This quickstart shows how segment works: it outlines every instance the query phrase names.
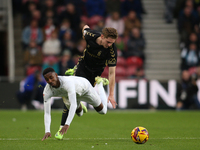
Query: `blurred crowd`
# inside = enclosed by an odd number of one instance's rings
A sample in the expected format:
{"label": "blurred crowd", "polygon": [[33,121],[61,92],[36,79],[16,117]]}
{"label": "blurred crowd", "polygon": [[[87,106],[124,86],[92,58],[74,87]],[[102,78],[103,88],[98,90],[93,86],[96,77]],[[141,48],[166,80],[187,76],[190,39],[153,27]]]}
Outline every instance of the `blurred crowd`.
{"label": "blurred crowd", "polygon": [[[86,24],[90,26],[90,28],[100,32],[105,27],[112,27],[117,29],[119,36],[116,42],[116,44],[118,51],[118,60],[116,76],[118,81],[119,79],[128,77],[132,78],[139,77],[144,78],[144,67],[145,57],[144,53],[145,45],[145,40],[142,31],[142,16],[145,12],[141,0],[74,0],[21,0],[17,0],[22,16],[23,29],[22,36],[22,41],[24,57],[24,61],[25,75],[27,76],[34,72],[35,69],[43,70],[47,67],[53,67],[59,75],[64,75],[64,72],[69,68],[73,68],[77,62],[79,57],[82,55],[86,45],[86,41],[82,39],[82,27]],[[107,67],[102,76],[107,76]]]}
{"label": "blurred crowd", "polygon": [[180,37],[181,62],[181,64],[180,68],[182,74],[181,77],[181,83],[179,87],[178,98],[177,109],[186,109],[192,107],[196,108],[200,108],[200,104],[198,99],[197,96],[198,89],[197,84],[197,79],[200,79],[200,0],[177,0],[177,4],[175,8],[175,17],[177,14],[177,24],[178,30]]}
{"label": "blurred crowd", "polygon": [[200,108],[200,104],[198,99],[197,98],[198,87],[197,86],[197,80],[200,79],[200,0],[165,0],[166,9],[165,14],[165,18],[167,23],[172,23],[174,17],[177,21],[177,29],[179,34],[180,40],[179,38],[179,43],[181,63],[180,67],[181,73],[181,81],[179,85],[178,84],[177,101],[178,99],[177,108],[178,110],[190,108],[191,107]]}
{"label": "blurred crowd", "polygon": [[[24,56],[24,74],[26,77],[25,82],[29,76],[35,76],[35,72],[44,70],[45,68],[50,67],[54,68],[58,75],[63,75],[67,69],[74,67],[78,61],[79,57],[83,55],[83,52],[86,46],[86,41],[82,37],[82,29],[85,24],[89,25],[91,29],[101,32],[104,27],[112,27],[117,29],[119,37],[116,42],[118,52],[118,56],[116,74],[116,82],[122,78],[145,78],[144,70],[145,58],[144,52],[145,48],[145,39],[142,30],[142,14],[146,14],[141,0],[65,0],[14,0],[14,13],[20,12],[22,16],[22,23],[23,27],[22,36],[22,45]],[[104,77],[108,77],[108,68],[106,68],[102,75]],[[22,105],[24,100],[19,100]],[[21,98],[22,96],[18,93],[18,97]],[[36,77],[34,81],[39,81]]]}

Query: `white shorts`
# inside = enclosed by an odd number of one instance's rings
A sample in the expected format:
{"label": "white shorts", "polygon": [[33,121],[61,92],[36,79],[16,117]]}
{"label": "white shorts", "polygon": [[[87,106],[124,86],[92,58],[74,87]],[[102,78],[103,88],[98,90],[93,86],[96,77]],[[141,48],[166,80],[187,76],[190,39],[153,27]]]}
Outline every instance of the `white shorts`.
{"label": "white shorts", "polygon": [[[81,100],[82,101],[86,102],[94,107],[98,107],[101,103],[101,100],[96,90],[91,85],[87,87],[89,88],[88,89],[87,91],[84,95],[80,96],[77,96],[77,108],[79,108],[80,104]],[[67,108],[69,109],[70,105],[70,103],[68,99],[64,97],[63,96],[63,101]]]}

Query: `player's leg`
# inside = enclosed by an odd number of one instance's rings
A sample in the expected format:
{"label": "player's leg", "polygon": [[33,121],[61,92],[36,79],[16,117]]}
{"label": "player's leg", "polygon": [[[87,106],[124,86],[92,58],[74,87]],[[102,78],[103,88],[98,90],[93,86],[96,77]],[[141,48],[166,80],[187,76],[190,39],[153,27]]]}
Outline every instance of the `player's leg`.
{"label": "player's leg", "polygon": [[98,90],[98,94],[100,98],[102,103],[97,107],[94,107],[94,108],[98,113],[102,114],[106,114],[107,112],[107,99],[105,91],[103,87],[104,86],[109,84],[109,83],[108,79],[99,77],[96,77],[95,79],[97,88]]}
{"label": "player's leg", "polygon": [[107,112],[107,107],[104,106],[102,102],[99,106],[93,108],[100,114],[106,114]]}
{"label": "player's leg", "polygon": [[[62,139],[63,138],[63,134],[62,136],[59,131],[60,131],[65,124],[66,120],[67,119],[69,110],[68,109],[64,103],[64,108],[62,113],[61,124],[59,128],[59,129],[55,135],[55,138],[58,139]],[[75,74],[74,73],[77,67],[76,68],[76,64],[73,69],[68,69],[65,73],[65,75],[71,76]],[[67,99],[63,97],[63,102],[66,103],[67,103]]]}
{"label": "player's leg", "polygon": [[102,103],[100,98],[96,91],[95,90],[92,92],[97,94],[93,94],[93,96],[90,95],[90,97],[85,97],[81,99],[82,101],[87,102],[87,103],[92,105],[97,112],[101,114],[106,114],[107,112],[107,106],[104,106],[103,103]]}
{"label": "player's leg", "polygon": [[63,127],[65,125],[66,119],[68,115],[69,110],[68,109],[65,104],[64,107],[62,114],[61,123],[61,127]]}
{"label": "player's leg", "polygon": [[102,78],[98,77],[96,80],[97,91],[90,85],[92,84],[88,85],[89,87],[88,91],[86,95],[87,96],[81,97],[83,98],[82,101],[84,101],[92,105],[93,105],[94,109],[99,113],[102,114],[106,114],[107,112],[107,99],[105,91],[103,87],[103,84],[104,82]]}
{"label": "player's leg", "polygon": [[[83,104],[79,101],[78,100],[77,106],[78,110],[77,108],[77,113],[75,113],[79,116],[81,115],[78,113],[84,112],[82,113],[86,113],[87,112],[87,108],[83,105],[85,104]],[[70,106],[70,103],[68,99],[64,97],[63,96],[63,101],[67,109],[69,110]],[[64,117],[66,118],[62,118],[63,122],[65,120],[66,121],[68,115],[66,116]]]}
{"label": "player's leg", "polygon": [[85,114],[87,111],[87,109],[85,105],[80,102],[78,105],[76,112],[76,113],[78,116],[82,116],[84,112]]}
{"label": "player's leg", "polygon": [[[60,140],[63,139],[63,135],[61,135],[59,131],[60,131],[65,124],[66,120],[68,116],[69,108],[68,110],[70,103],[69,105],[69,101],[64,97],[63,98],[63,102],[65,103],[62,115],[61,124],[59,128],[59,129],[55,135],[55,138]],[[77,108],[76,113],[78,116],[82,116],[84,112],[85,113],[87,112],[87,108],[80,102],[78,105],[79,105],[78,110]]]}
{"label": "player's leg", "polygon": [[107,98],[103,87],[103,83],[102,82],[96,85],[97,87],[98,92],[97,90],[97,92],[100,98],[103,105],[104,106],[107,108]]}
{"label": "player's leg", "polygon": [[61,135],[59,131],[60,131],[65,124],[68,114],[69,111],[67,107],[66,106],[65,104],[64,107],[62,114],[61,123],[61,124],[59,128],[59,129],[55,135],[55,138],[60,140],[63,139],[63,135]]}
{"label": "player's leg", "polygon": [[103,87],[104,86],[109,84],[109,83],[108,79],[99,77],[97,77],[95,78],[97,89],[98,89],[98,93],[103,104],[107,109],[107,99],[105,91]]}
{"label": "player's leg", "polygon": [[61,124],[59,128],[59,129],[55,135],[55,138],[60,140],[63,139],[63,135],[60,134],[60,131],[65,124],[66,120],[68,116],[69,110],[69,106],[70,104],[67,98],[63,97],[62,97],[64,104],[64,108],[62,114]]}

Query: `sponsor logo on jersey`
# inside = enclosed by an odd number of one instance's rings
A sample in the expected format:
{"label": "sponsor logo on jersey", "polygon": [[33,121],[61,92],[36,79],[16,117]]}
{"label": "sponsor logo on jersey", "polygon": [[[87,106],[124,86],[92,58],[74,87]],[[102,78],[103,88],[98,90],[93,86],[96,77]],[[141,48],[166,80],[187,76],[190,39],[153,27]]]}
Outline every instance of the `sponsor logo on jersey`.
{"label": "sponsor logo on jersey", "polygon": [[100,57],[90,53],[91,52],[85,51],[92,57],[94,57],[100,59]]}

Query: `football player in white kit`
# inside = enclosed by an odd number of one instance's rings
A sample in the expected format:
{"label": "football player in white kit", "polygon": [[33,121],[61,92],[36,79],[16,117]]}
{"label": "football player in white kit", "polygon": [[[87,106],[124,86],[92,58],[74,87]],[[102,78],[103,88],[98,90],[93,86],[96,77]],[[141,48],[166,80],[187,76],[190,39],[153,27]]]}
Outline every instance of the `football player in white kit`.
{"label": "football player in white kit", "polygon": [[103,79],[100,77],[96,77],[96,81],[97,85],[98,93],[96,91],[92,86],[88,80],[82,77],[72,76],[58,76],[56,72],[55,72],[53,68],[47,68],[43,71],[43,75],[47,83],[47,84],[44,89],[43,93],[44,101],[44,116],[45,130],[45,134],[42,140],[42,141],[46,139],[51,136],[50,130],[51,118],[51,105],[50,101],[51,97],[63,97],[63,101],[69,110],[69,114],[65,124],[60,131],[62,135],[67,132],[68,129],[74,117],[75,113],[79,116],[83,116],[83,110],[80,101],[83,101],[88,103],[92,105],[97,112],[101,114],[106,114],[107,112],[107,98],[103,87],[103,83],[105,79]]}

